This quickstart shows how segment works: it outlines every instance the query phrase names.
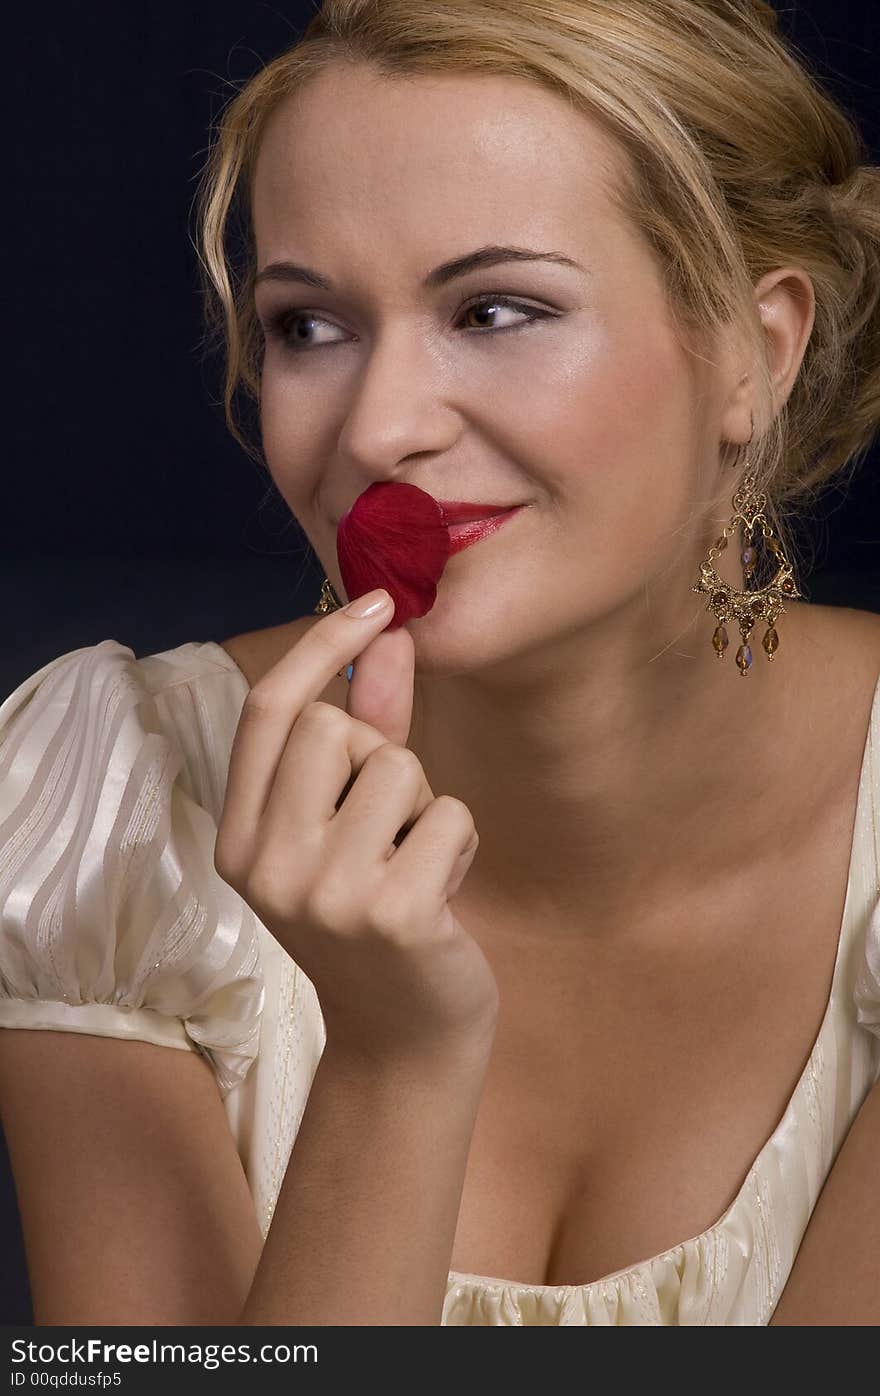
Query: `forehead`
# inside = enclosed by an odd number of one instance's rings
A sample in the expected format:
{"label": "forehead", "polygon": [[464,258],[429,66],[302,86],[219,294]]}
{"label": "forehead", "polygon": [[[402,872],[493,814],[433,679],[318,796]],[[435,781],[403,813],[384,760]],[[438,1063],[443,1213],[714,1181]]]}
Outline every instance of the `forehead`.
{"label": "forehead", "polygon": [[353,241],[398,253],[419,238],[418,263],[431,255],[433,231],[447,256],[451,234],[463,247],[516,230],[523,238],[565,229],[615,236],[616,215],[604,191],[616,178],[622,153],[597,123],[536,83],[506,75],[448,74],[386,79],[364,65],[336,65],[323,71],[277,108],[264,131],[254,173],[253,212],[260,264],[297,252],[325,263],[334,246],[350,248]]}

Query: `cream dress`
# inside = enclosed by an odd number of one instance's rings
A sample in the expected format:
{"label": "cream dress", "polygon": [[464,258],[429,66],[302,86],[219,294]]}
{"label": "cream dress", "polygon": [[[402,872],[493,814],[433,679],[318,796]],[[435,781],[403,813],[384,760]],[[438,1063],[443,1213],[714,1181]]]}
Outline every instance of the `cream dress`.
{"label": "cream dress", "polygon": [[[211,1067],[250,1187],[262,1233],[266,1235],[326,1035],[315,988],[243,901],[213,870],[213,853],[233,738],[249,682],[230,656],[215,641],[190,643],[139,659],[122,643],[109,639],[62,655],[29,677],[0,704],[0,1026],[68,1031],[146,1040],[178,1050],[203,1052]],[[538,1285],[450,1271],[441,1323],[449,1325],[766,1325],[774,1311],[826,1176],[863,1100],[880,1073],[880,751],[880,682],[865,745],[846,899],[830,996],[818,1036],[789,1103],[730,1206],[711,1228],[645,1261],[582,1285]]]}

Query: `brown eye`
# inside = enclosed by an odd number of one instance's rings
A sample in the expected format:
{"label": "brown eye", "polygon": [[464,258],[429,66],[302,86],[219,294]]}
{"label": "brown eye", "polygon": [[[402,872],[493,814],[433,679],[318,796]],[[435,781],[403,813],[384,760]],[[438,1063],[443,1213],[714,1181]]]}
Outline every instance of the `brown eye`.
{"label": "brown eye", "polygon": [[508,325],[480,324],[477,329],[494,329],[501,330],[517,328],[541,318],[546,318],[550,312],[544,312],[532,307],[524,305],[510,298],[502,296],[485,296],[465,307],[462,315],[466,316],[476,312],[480,315],[500,309],[511,309],[526,318],[518,324]]}

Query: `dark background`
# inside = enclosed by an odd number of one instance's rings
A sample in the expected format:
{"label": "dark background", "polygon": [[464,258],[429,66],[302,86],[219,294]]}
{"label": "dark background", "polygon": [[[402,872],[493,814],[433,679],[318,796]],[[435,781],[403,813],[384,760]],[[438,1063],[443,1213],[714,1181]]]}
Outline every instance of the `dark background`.
{"label": "dark background", "polygon": [[[160,4],[130,0],[124,5],[39,5],[4,17],[10,246],[7,258],[7,372],[13,374],[6,418],[5,546],[0,564],[0,699],[50,658],[113,637],[142,655],[286,621],[314,609],[321,581],[302,534],[267,477],[225,431],[219,364],[203,361],[192,204],[211,129],[232,89],[291,44],[316,7],[309,4]],[[875,1],[806,0],[779,8],[784,27],[836,97],[860,122],[873,162],[880,163],[880,26]],[[876,446],[849,487],[829,493],[809,534],[815,561],[801,588],[810,601],[880,611],[880,473]],[[32,1323],[14,1191],[0,1132],[0,1324]]]}

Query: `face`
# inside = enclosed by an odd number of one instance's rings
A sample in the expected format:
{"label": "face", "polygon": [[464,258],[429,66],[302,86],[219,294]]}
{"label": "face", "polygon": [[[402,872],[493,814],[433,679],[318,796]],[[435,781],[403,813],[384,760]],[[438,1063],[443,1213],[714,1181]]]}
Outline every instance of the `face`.
{"label": "face", "polygon": [[[334,67],[275,112],[261,144],[252,189],[258,268],[288,261],[317,271],[333,289],[267,278],[255,287],[256,308],[267,337],[261,396],[262,445],[277,487],[306,533],[338,595],[346,599],[335,554],[336,522],[373,481],[411,482],[440,499],[527,505],[498,531],[450,557],[432,611],[409,623],[420,671],[454,674],[537,656],[593,627],[618,643],[623,619],[647,659],[706,604],[691,592],[705,548],[705,533],[692,534],[688,521],[716,480],[720,395],[681,347],[665,306],[659,270],[648,248],[609,200],[621,156],[601,128],[549,92],[518,78],[461,74],[387,81],[365,67]],[[427,287],[422,283],[432,269],[491,244],[562,255],[576,265],[509,259]]]}

